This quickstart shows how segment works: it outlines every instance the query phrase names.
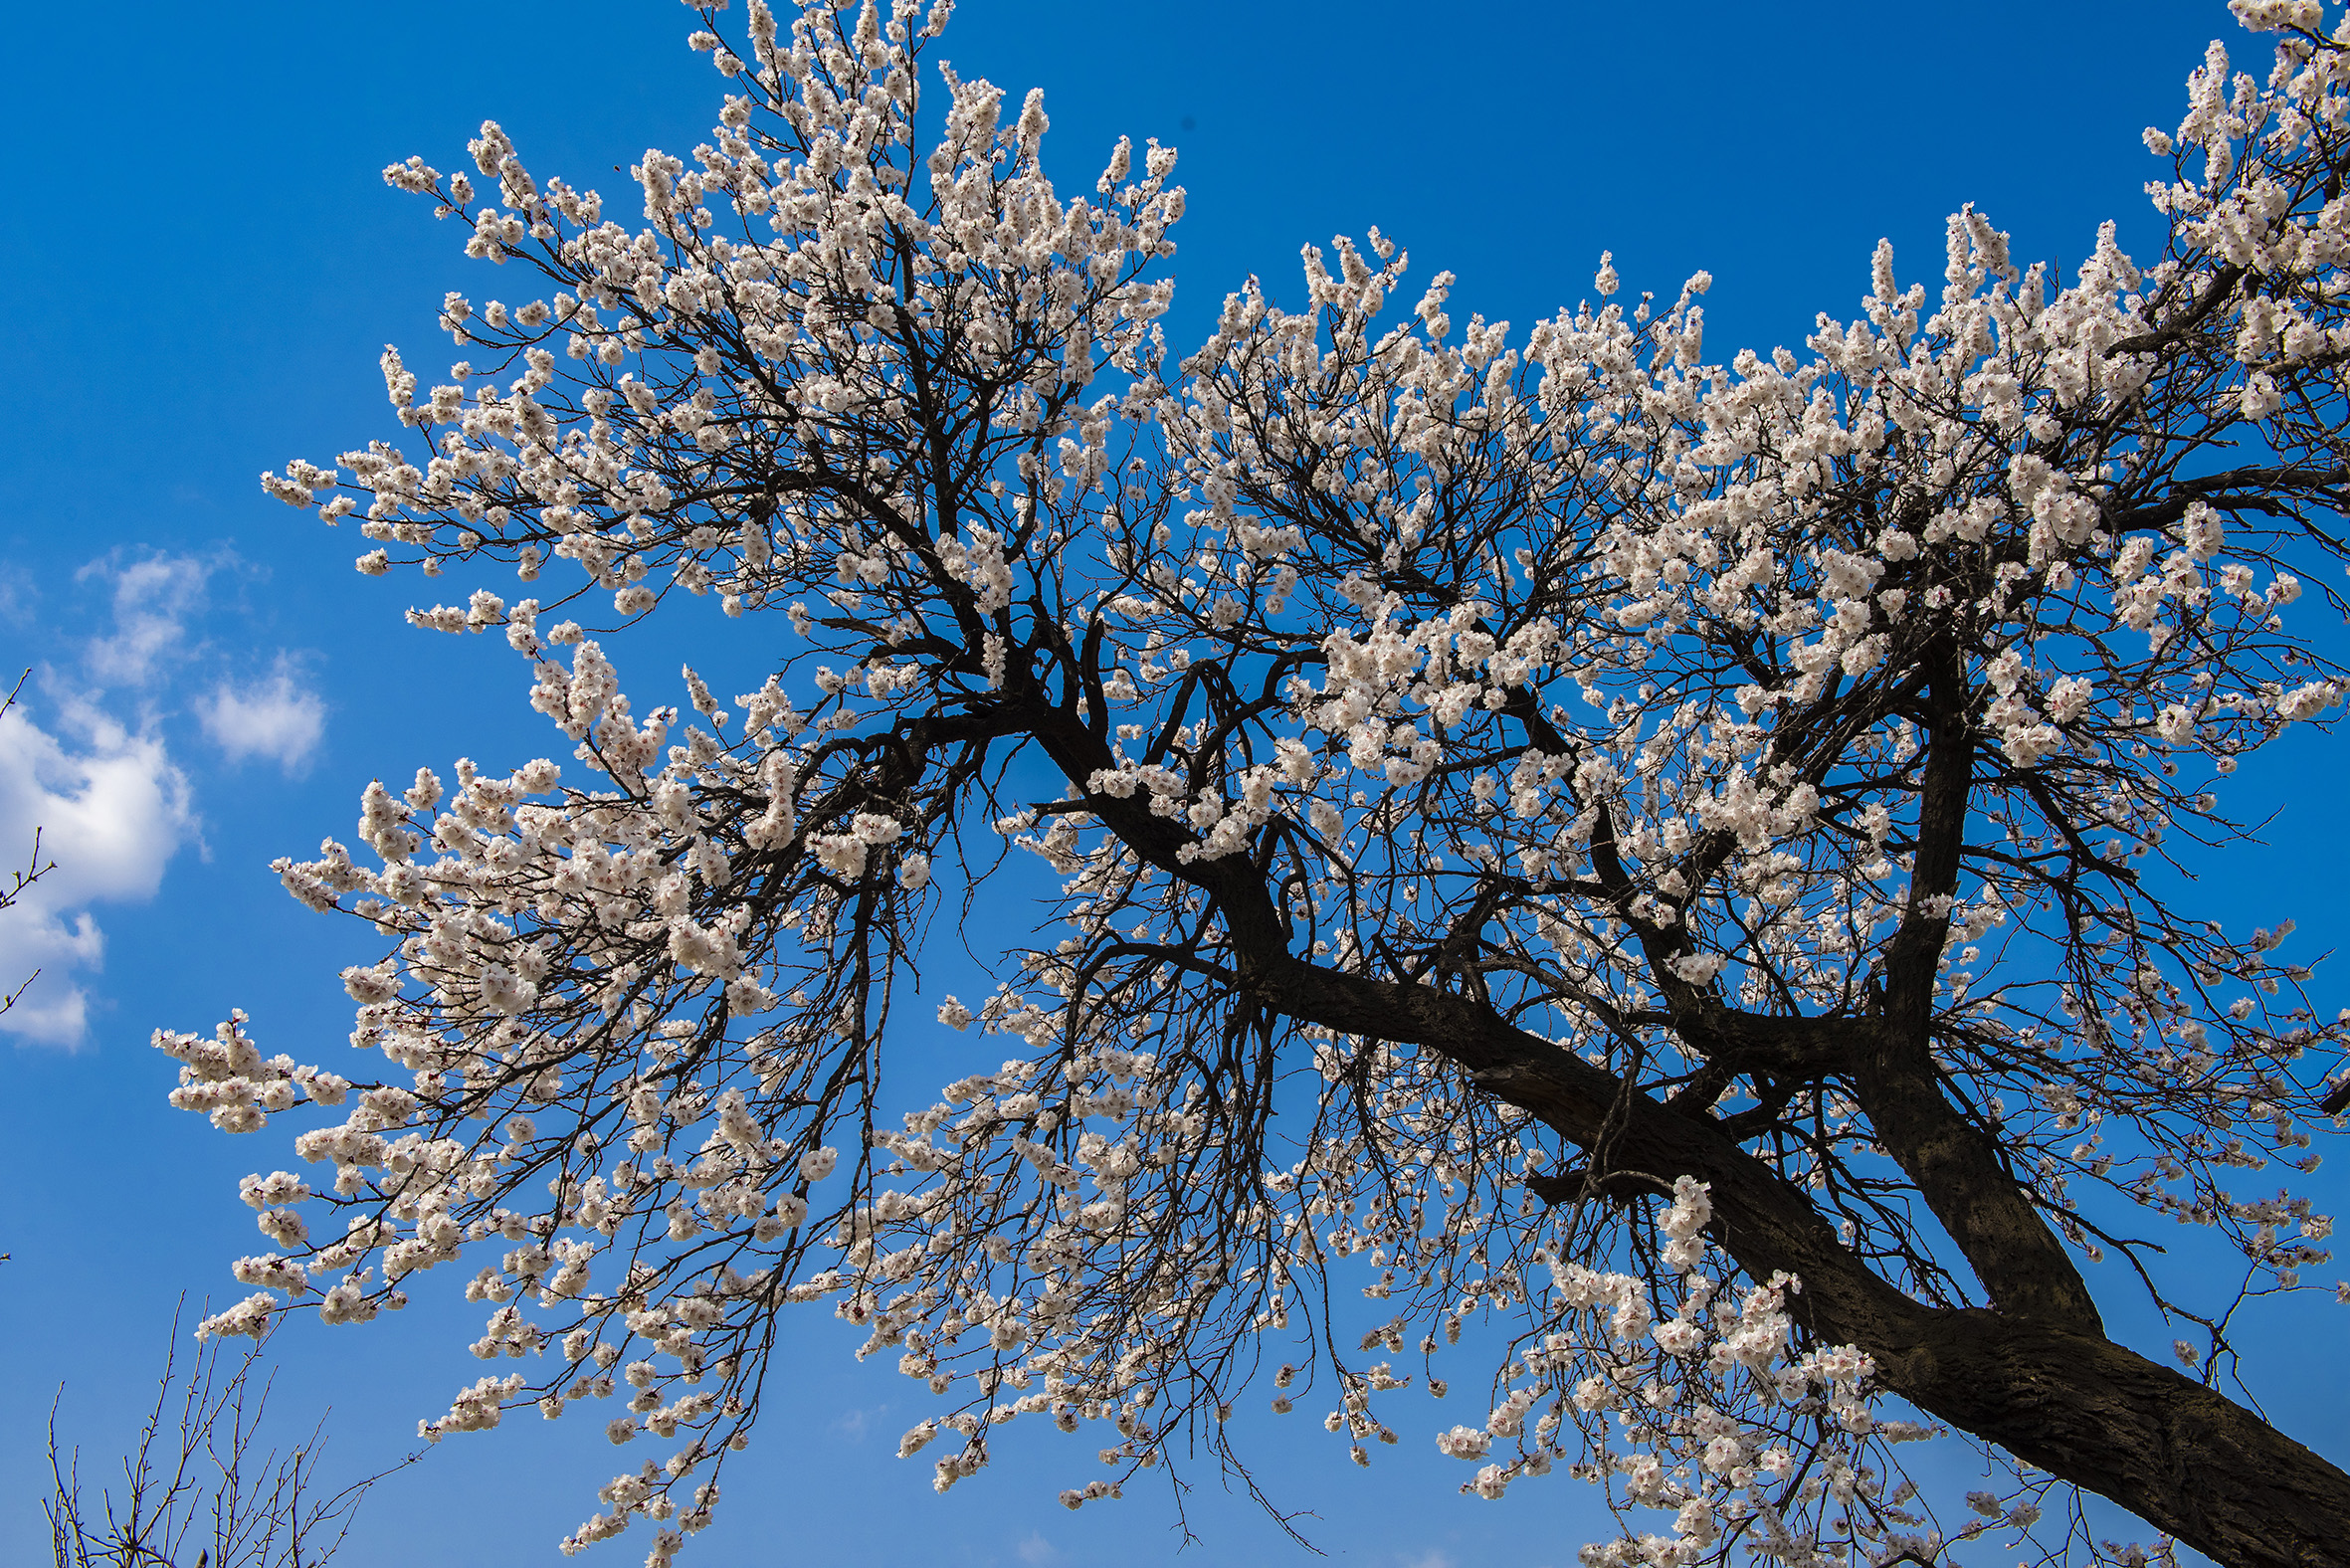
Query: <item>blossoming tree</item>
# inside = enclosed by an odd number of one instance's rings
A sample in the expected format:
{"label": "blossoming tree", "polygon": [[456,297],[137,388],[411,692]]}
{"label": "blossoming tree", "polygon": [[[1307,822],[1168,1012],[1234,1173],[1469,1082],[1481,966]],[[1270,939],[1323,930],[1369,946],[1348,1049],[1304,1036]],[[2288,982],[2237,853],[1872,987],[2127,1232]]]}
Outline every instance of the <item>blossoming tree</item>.
{"label": "blossoming tree", "polygon": [[[570,1547],[654,1519],[658,1562],[710,1517],[719,1470],[759,1418],[780,1316],[804,1302],[856,1323],[937,1402],[901,1450],[936,1446],[940,1489],[975,1471],[1017,1417],[1099,1433],[1106,1477],[1063,1493],[1074,1508],[1204,1440],[1246,1391],[1321,1421],[1358,1463],[1396,1439],[1384,1396],[1482,1346],[1490,1412],[1438,1438],[1492,1498],[1556,1468],[1598,1487],[1624,1524],[1587,1562],[1938,1560],[1959,1542],[2029,1535],[2097,1555],[2067,1488],[2086,1488],[2229,1564],[2338,1562],[2350,1477],[2219,1391],[2234,1294],[2298,1288],[2330,1222],[2253,1171],[2305,1170],[2342,1037],[2270,930],[2238,937],[2187,908],[2165,839],[2241,839],[2223,776],[2346,689],[2302,623],[2345,607],[2295,576],[2344,562],[2350,46],[2313,0],[2235,0],[2277,49],[2264,80],[2210,51],[2175,133],[2148,132],[2167,244],[2143,264],[2101,229],[2073,280],[2017,263],[1983,214],[1953,216],[1939,289],[1903,284],[1883,246],[1859,319],[1821,318],[1803,353],[1704,358],[1700,272],[1668,302],[1583,304],[1531,328],[1451,316],[1443,272],[1408,304],[1406,256],[1380,234],[1307,251],[1293,309],[1250,282],[1188,354],[1165,344],[1175,152],[1125,143],[1074,198],[1044,173],[1045,112],[931,59],[946,3],[774,14],[754,0],[741,34],[695,33],[730,87],[710,142],[637,165],[641,215],[530,171],[495,123],[471,145],[474,173],[393,166],[527,301],[445,299],[441,323],[470,357],[430,390],[387,350],[394,436],[263,483],[371,540],[361,572],[515,573],[528,588],[410,612],[427,629],[503,632],[562,756],[365,790],[358,839],[279,870],[297,898],[374,924],[392,951],[346,973],[367,1082],[264,1054],[240,1014],[209,1037],[163,1032],[184,1105],[239,1133],[307,1102],[339,1108],[243,1189],[275,1251],[236,1264],[254,1293],[207,1328],[252,1333],[304,1302],[333,1324],[371,1319],[444,1268],[489,1314],[475,1354],[509,1366],[461,1391],[428,1436],[588,1406],[634,1454]],[[633,704],[595,627],[715,613],[773,616],[794,651],[730,703],[687,669],[689,709]],[[1002,891],[1006,848],[1050,866],[1038,931],[986,997],[902,1010],[925,939]],[[1946,1517],[1901,1478],[1894,1446],[1947,1431],[2011,1460],[2016,1483]],[[888,1074],[893,1042],[945,1026],[997,1037],[935,1097]],[[2108,1337],[2099,1298],[2143,1290],[2188,1332],[2174,1367]],[[2212,1231],[2192,1270],[2124,1234],[2146,1212]],[[2212,1241],[2243,1266],[2213,1298]]]}

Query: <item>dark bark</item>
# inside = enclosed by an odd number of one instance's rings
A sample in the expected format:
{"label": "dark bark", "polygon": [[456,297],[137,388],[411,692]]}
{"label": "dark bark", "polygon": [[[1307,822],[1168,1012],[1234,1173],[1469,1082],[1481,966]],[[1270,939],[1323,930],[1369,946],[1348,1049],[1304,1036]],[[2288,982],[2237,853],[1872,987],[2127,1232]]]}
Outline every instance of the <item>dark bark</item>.
{"label": "dark bark", "polygon": [[[1940,1419],[1997,1445],[2016,1457],[2118,1503],[2157,1527],[2225,1564],[2311,1568],[2350,1562],[2350,1475],[2216,1392],[2102,1337],[1997,1311],[1913,1309],[1871,1348],[1882,1383]],[[1820,1318],[1833,1320],[1836,1305],[1831,1292],[1805,1292]]]}
{"label": "dark bark", "polygon": [[1976,758],[1970,692],[1956,646],[1939,639],[1920,660],[1932,674],[1931,722],[1921,788],[1910,906],[1886,956],[1880,1028],[1868,1049],[1855,1053],[1843,1068],[1878,1139],[1911,1180],[2001,1310],[2036,1315],[2084,1333],[2102,1334],[2100,1315],[2071,1259],[2003,1163],[1996,1138],[1962,1113],[1944,1092],[1931,1051],[1936,973],[1949,935],[1948,909],[1959,879]]}

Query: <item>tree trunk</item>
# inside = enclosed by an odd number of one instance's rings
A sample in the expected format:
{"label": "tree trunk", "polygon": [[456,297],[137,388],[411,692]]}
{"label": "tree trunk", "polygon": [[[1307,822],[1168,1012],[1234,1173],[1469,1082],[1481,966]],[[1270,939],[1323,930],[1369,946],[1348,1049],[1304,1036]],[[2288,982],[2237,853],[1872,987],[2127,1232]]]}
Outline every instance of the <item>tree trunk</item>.
{"label": "tree trunk", "polygon": [[[1982,1309],[1919,1309],[1905,1339],[1863,1345],[1876,1357],[1880,1381],[1922,1409],[2067,1481],[2115,1501],[2155,1526],[2232,1568],[2305,1568],[2350,1563],[2350,1475],[2210,1388],[2105,1339]],[[1806,1291],[1821,1319],[1834,1320],[1836,1303]]]}

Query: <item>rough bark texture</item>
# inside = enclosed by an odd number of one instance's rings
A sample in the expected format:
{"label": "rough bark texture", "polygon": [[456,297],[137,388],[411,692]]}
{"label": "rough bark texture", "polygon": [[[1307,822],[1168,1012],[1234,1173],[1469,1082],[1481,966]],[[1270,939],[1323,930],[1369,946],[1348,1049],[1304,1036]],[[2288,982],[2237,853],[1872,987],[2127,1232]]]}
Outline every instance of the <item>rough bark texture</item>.
{"label": "rough bark texture", "polygon": [[[2230,1564],[2317,1565],[2350,1562],[2350,1476],[2248,1411],[2198,1383],[2105,1339],[1996,1312],[1914,1308],[1874,1350],[1883,1382],[1923,1409],[2049,1471],[2111,1499],[2214,1559]],[[1813,1302],[1822,1319],[1832,1319],[1837,1302]]]}

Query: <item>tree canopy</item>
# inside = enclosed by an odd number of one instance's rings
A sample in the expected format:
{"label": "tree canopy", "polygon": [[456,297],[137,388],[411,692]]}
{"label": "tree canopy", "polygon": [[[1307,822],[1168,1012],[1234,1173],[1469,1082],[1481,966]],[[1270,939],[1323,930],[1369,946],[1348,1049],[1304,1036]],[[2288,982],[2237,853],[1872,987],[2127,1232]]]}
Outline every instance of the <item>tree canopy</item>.
{"label": "tree canopy", "polygon": [[[240,1133],[308,1102],[341,1109],[293,1139],[313,1172],[255,1174],[242,1190],[275,1250],[235,1265],[253,1294],[205,1328],[255,1334],[300,1303],[334,1324],[370,1319],[443,1265],[487,1310],[484,1376],[427,1427],[433,1437],[585,1406],[632,1455],[568,1547],[654,1520],[656,1562],[702,1524],[766,1401],[779,1315],[804,1302],[856,1323],[937,1402],[899,1452],[934,1446],[941,1490],[983,1467],[997,1427],[1027,1415],[1097,1434],[1111,1476],[1062,1494],[1076,1508],[1200,1446],[1240,1467],[1221,1420],[1244,1391],[1321,1422],[1358,1463],[1394,1440],[1381,1397],[1474,1353],[1490,1411],[1437,1439],[1494,1499],[1556,1470],[1600,1487],[1624,1525],[1587,1563],[1939,1561],[1974,1540],[2103,1556],[2063,1491],[2084,1487],[2228,1564],[2339,1562],[2350,1477],[2221,1391],[2237,1295],[2306,1288],[2331,1221],[2267,1172],[2307,1173],[2345,1034],[2271,929],[2229,935],[2196,908],[2175,852],[2250,837],[2226,775],[2292,724],[2323,723],[2350,687],[2312,632],[2340,613],[2350,272],[2350,45],[2313,0],[2235,0],[2277,47],[2263,78],[2212,47],[2175,132],[2147,131],[2165,248],[2138,261],[2103,227],[2073,277],[2018,261],[1984,213],[1954,214],[1939,288],[1903,283],[1883,245],[1859,318],[1823,316],[1801,352],[1704,357],[1704,275],[1629,305],[1605,257],[1586,301],[1523,333],[1453,306],[1381,233],[1307,249],[1294,295],[1248,282],[1196,348],[1167,345],[1175,151],[1123,142],[1074,198],[1045,174],[1046,109],[928,60],[949,5],[808,6],[786,27],[759,1],[693,35],[728,83],[717,128],[689,159],[648,151],[623,220],[483,125],[468,171],[389,167],[528,298],[443,301],[463,361],[428,391],[395,349],[382,362],[399,431],[264,486],[367,536],[361,572],[515,573],[528,588],[409,612],[421,628],[503,633],[564,757],[366,788],[358,840],[278,868],[294,896],[372,923],[394,946],[344,975],[376,1082],[263,1054],[245,1018],[155,1041],[182,1065],[174,1101]],[[886,1074],[925,943],[942,931],[1018,935],[1006,853],[1040,857],[1053,881],[992,994],[935,1008],[994,1058],[935,1093]],[[772,618],[789,649],[758,690],[637,710],[599,635],[711,610]],[[1940,1508],[1901,1479],[1900,1446],[1948,1430],[2012,1460],[2016,1484]],[[2109,1338],[2098,1302],[2140,1290],[2196,1335],[2173,1367]],[[2143,1215],[2216,1232],[2241,1274],[2178,1267],[2131,1231]]]}

